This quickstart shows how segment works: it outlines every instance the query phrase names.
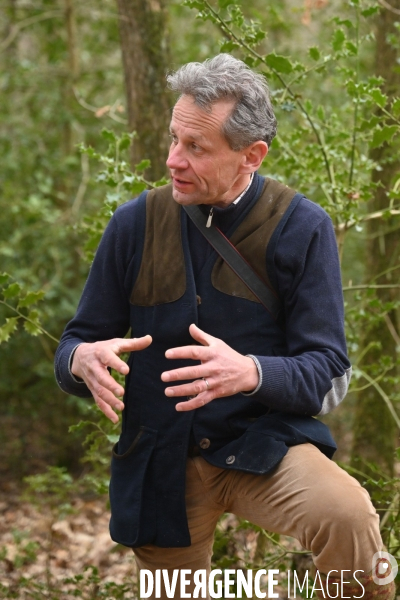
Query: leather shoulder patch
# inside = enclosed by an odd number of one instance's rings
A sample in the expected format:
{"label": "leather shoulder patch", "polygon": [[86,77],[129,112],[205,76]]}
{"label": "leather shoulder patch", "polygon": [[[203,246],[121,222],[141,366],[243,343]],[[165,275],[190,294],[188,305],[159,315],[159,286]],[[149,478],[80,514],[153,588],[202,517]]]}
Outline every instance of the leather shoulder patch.
{"label": "leather shoulder patch", "polygon": [[[266,178],[263,190],[260,197],[247,216],[234,232],[230,240],[259,276],[263,280],[272,287],[266,270],[266,249],[274,231],[290,204],[296,193],[294,190],[272,179]],[[211,279],[214,287],[224,293],[257,302],[260,302],[231,269],[223,259],[218,257],[214,266]]]}
{"label": "leather shoulder patch", "polygon": [[181,233],[181,207],[173,200],[171,184],[151,190],[146,196],[146,215],[145,238],[140,269],[131,294],[130,302],[134,305],[141,306],[153,306],[178,300],[186,291],[186,275]]}

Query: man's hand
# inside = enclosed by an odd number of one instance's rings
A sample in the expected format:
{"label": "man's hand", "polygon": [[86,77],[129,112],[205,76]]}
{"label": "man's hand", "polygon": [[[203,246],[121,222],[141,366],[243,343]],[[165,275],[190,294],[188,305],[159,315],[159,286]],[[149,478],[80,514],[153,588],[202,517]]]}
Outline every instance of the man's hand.
{"label": "man's hand", "polygon": [[152,337],[148,335],[143,337],[130,339],[118,338],[92,343],[83,343],[78,346],[74,354],[71,369],[73,375],[83,380],[91,392],[98,407],[112,422],[117,423],[120,417],[112,409],[123,410],[124,406],[123,402],[117,398],[124,396],[124,388],[110,375],[107,366],[124,375],[129,374],[129,366],[119,358],[120,353],[142,350],[148,347],[152,341]]}
{"label": "man's hand", "polygon": [[192,323],[189,329],[191,336],[202,345],[185,346],[166,350],[166,357],[170,359],[190,359],[201,361],[201,364],[164,372],[161,376],[162,381],[171,382],[179,380],[196,379],[190,383],[166,388],[165,393],[168,397],[196,396],[188,401],[177,403],[176,411],[186,411],[198,408],[217,398],[229,396],[239,392],[253,391],[257,386],[260,379],[254,361],[250,358],[242,355],[234,350],[223,341],[204,332]]}

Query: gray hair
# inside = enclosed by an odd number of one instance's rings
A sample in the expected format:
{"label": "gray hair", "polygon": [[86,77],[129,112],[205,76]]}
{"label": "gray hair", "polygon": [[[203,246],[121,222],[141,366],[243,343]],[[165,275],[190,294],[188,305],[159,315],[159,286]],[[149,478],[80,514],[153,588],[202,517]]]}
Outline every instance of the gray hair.
{"label": "gray hair", "polygon": [[260,74],[256,74],[243,62],[228,54],[220,54],[211,59],[207,59],[203,63],[193,62],[186,64],[173,73],[167,76],[168,87],[182,96],[187,95],[192,96],[196,105],[207,111],[211,110],[212,104],[220,100],[233,100],[235,105],[231,114],[222,125],[222,132],[233,151],[241,150],[258,140],[264,140],[269,146],[276,134],[277,124],[270,98],[269,89],[264,77]]}

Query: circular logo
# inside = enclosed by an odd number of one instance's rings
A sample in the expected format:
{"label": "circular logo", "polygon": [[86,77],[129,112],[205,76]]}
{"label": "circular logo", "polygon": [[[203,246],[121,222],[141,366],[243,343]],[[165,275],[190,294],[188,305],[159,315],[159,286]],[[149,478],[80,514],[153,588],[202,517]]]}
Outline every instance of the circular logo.
{"label": "circular logo", "polygon": [[398,565],[396,559],[392,555],[387,552],[381,551],[375,553],[372,560],[372,574],[373,580],[376,584],[381,585],[385,585],[393,581],[397,575],[398,569]]}

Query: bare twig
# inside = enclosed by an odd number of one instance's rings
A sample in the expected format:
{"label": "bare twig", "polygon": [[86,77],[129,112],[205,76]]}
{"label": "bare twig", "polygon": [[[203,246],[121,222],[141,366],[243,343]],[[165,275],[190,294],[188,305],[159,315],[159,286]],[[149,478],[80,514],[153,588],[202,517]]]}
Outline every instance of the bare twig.
{"label": "bare twig", "polygon": [[90,179],[89,160],[87,154],[83,153],[81,155],[81,160],[82,178],[78,188],[77,193],[71,208],[71,213],[74,215],[78,214],[83,201],[84,196]]}
{"label": "bare twig", "polygon": [[396,424],[400,431],[400,421],[399,417],[396,412],[390,399],[384,391],[377,382],[372,379],[368,374],[360,369],[361,375],[370,382],[372,386],[376,389],[379,394],[384,401]]}
{"label": "bare twig", "polygon": [[63,12],[59,10],[51,10],[35,16],[24,19],[16,23],[11,26],[10,32],[7,37],[0,44],[0,50],[4,50],[10,46],[21,30],[34,24],[42,21],[54,18],[63,17]]}
{"label": "bare twig", "polygon": [[215,19],[224,29],[232,40],[236,41],[241,46],[247,50],[250,54],[256,58],[268,68],[277,78],[288,92],[303,114],[308,122],[316,138],[320,148],[329,180],[332,185],[334,185],[333,174],[326,150],[318,130],[308,111],[295,93],[276,70],[268,66],[264,57],[251,48],[243,39],[236,36],[225,21],[221,17],[218,12],[213,9],[208,0],[203,0],[208,9]]}
{"label": "bare twig", "polygon": [[338,224],[337,227],[338,230],[347,230],[361,222],[365,222],[374,219],[382,218],[384,214],[388,213],[392,216],[400,215],[400,209],[391,209],[387,210],[382,210],[366,215],[359,221],[351,220]]}
{"label": "bare twig", "polygon": [[84,108],[89,111],[93,113],[98,117],[108,114],[107,115],[111,118],[117,122],[126,125],[128,124],[128,121],[116,115],[115,112],[120,104],[119,100],[116,100],[112,106],[108,105],[104,107],[99,108],[92,105],[86,102],[86,101],[80,94],[76,87],[73,87],[73,92],[76,99],[79,104]]}
{"label": "bare twig", "polygon": [[400,347],[400,337],[394,326],[392,321],[387,313],[384,316],[385,321],[390,332],[397,346]]}
{"label": "bare twig", "polygon": [[373,285],[367,284],[361,284],[359,285],[355,285],[342,287],[343,291],[361,290],[364,289],[396,289],[400,288],[400,284],[375,284],[377,285],[371,284]]}
{"label": "bare twig", "polygon": [[18,315],[19,317],[37,327],[41,332],[54,341],[58,344],[59,343],[59,339],[58,339],[53,336],[46,330],[40,325],[32,320],[17,309],[5,301],[4,300],[0,300],[0,304],[4,305]]}
{"label": "bare twig", "polygon": [[385,0],[378,0],[379,4],[388,10],[394,13],[395,14],[400,15],[400,10],[392,6]]}
{"label": "bare twig", "polygon": [[396,493],[388,508],[385,513],[382,517],[380,521],[380,530],[382,531],[383,528],[387,521],[390,516],[391,511],[392,513],[392,508],[399,500],[400,494]]}

